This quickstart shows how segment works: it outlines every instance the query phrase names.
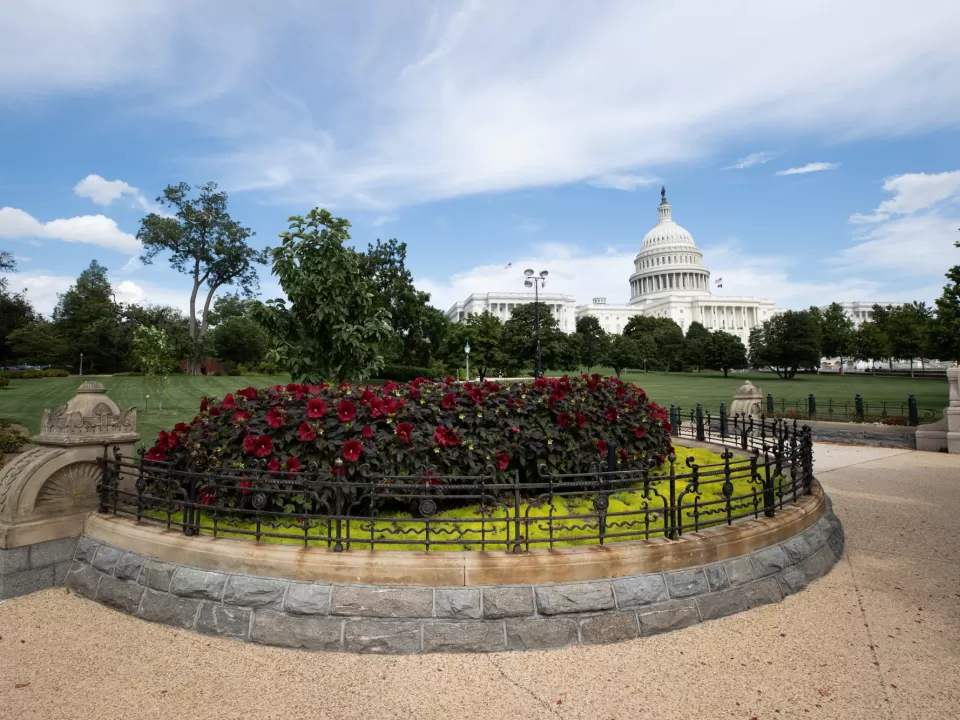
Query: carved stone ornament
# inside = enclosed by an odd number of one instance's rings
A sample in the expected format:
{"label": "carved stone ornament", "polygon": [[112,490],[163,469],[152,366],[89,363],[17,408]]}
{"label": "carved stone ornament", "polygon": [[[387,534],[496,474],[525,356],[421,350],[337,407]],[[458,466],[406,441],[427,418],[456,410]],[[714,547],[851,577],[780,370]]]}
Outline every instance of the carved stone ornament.
{"label": "carved stone ornament", "polygon": [[86,381],[78,388],[76,397],[54,410],[48,409],[44,411],[38,442],[51,441],[56,443],[58,439],[68,436],[75,438],[74,442],[87,440],[99,443],[107,439],[122,440],[124,436],[136,434],[136,407],[122,412],[117,404],[107,396],[103,384],[95,381]]}
{"label": "carved stone ornament", "polygon": [[736,391],[731,406],[730,414],[734,416],[738,415],[748,417],[759,417],[762,413],[762,402],[763,398],[761,390],[755,386],[748,380]]}

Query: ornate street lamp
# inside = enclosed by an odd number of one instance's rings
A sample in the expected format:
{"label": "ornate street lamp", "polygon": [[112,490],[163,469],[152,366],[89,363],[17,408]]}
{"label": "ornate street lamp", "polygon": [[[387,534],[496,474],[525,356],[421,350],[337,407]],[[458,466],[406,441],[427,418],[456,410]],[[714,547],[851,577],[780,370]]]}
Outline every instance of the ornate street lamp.
{"label": "ornate street lamp", "polygon": [[83,352],[80,352],[79,376],[83,377]]}
{"label": "ornate street lamp", "polygon": [[540,272],[538,277],[533,269],[528,269],[523,272],[526,277],[524,284],[527,287],[533,287],[535,291],[535,331],[536,353],[536,362],[535,377],[538,378],[542,376],[542,358],[540,336],[540,321],[538,291],[545,283],[548,273],[546,270]]}
{"label": "ornate street lamp", "polygon": [[466,357],[466,382],[469,382],[469,361],[471,349],[468,341],[464,349]]}

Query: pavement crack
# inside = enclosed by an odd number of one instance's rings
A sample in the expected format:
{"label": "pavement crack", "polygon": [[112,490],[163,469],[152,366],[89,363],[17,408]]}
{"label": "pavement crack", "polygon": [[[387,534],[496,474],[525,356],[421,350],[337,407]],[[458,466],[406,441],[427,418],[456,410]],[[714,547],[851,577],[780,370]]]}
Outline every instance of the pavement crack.
{"label": "pavement crack", "polygon": [[849,553],[844,553],[846,561],[850,570],[851,577],[868,641],[870,650],[884,697],[887,703],[892,703],[888,690],[888,686],[883,673],[883,669],[876,651],[876,645],[873,639],[872,631],[863,602],[863,597],[856,579],[854,567]]}
{"label": "pavement crack", "polygon": [[550,702],[539,697],[531,690],[507,674],[504,669],[488,656],[487,659],[490,663],[499,673],[505,680],[530,697],[539,704],[558,717],[563,717]]}

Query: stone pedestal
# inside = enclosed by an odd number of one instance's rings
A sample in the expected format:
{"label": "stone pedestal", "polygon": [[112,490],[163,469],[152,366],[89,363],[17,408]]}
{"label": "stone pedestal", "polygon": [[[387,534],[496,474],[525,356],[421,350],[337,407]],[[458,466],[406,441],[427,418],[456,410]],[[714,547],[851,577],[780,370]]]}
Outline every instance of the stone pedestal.
{"label": "stone pedestal", "polygon": [[762,415],[763,409],[763,400],[762,391],[754,385],[748,380],[736,391],[731,406],[730,414],[733,418],[737,416],[758,418]]}
{"label": "stone pedestal", "polygon": [[945,418],[947,422],[947,432],[946,436],[948,452],[952,454],[960,454],[960,366],[947,369],[947,374],[949,386],[949,405],[945,410]]}
{"label": "stone pedestal", "polygon": [[139,437],[136,431],[136,409],[121,410],[107,395],[102,383],[90,381],[81,384],[74,399],[55,410],[45,410],[40,434],[32,438],[32,446],[12,459],[0,472],[0,598],[11,597],[63,581],[58,564],[69,560],[87,515],[98,507],[97,484],[101,473],[96,461],[103,456],[104,448],[118,446],[124,455],[132,456]]}

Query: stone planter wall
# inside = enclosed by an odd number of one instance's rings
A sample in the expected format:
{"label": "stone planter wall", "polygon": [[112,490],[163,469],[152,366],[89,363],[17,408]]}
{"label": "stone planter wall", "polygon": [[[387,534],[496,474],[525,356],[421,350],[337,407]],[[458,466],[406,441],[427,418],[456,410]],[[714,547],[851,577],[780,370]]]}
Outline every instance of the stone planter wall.
{"label": "stone planter wall", "polygon": [[64,583],[75,592],[140,618],[205,633],[283,647],[363,653],[480,652],[560,647],[580,643],[606,643],[654,634],[776,602],[827,573],[842,552],[844,532],[829,508],[813,525],[783,542],[724,561],[685,569],[600,580],[556,584],[466,587],[367,586],[336,583],[315,583],[204,570],[182,564],[158,561],[82,536]]}

